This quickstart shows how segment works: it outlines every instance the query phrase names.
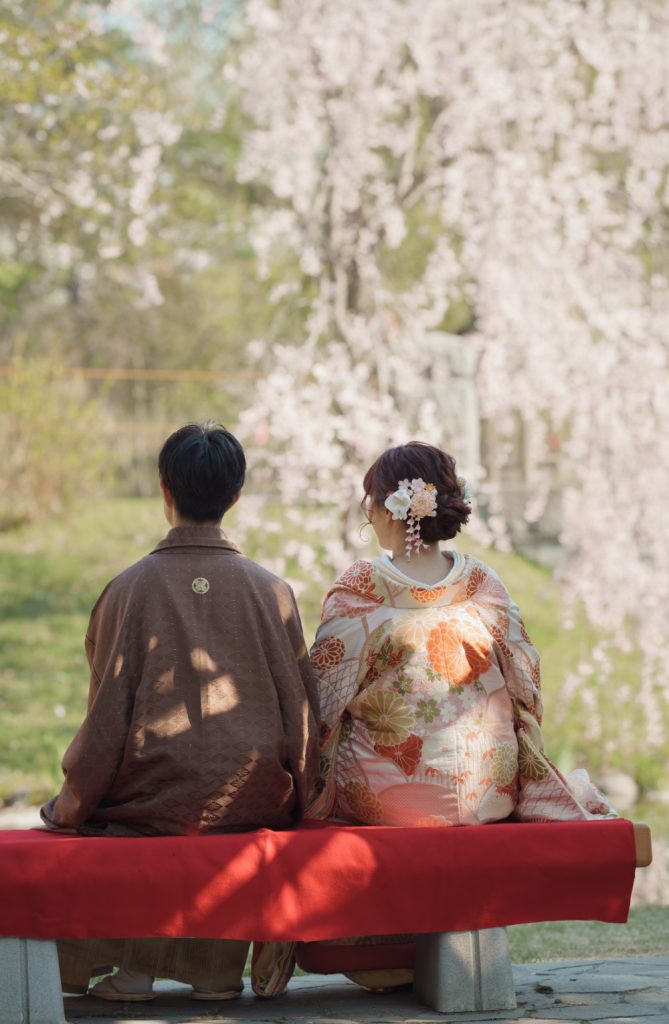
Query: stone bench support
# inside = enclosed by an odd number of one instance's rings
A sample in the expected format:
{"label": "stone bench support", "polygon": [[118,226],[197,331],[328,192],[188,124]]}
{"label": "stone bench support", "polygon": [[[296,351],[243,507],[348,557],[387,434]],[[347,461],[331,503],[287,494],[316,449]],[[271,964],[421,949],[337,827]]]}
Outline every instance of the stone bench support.
{"label": "stone bench support", "polygon": [[417,936],[414,989],[417,998],[438,1012],[448,1013],[513,1009],[517,1007],[506,929],[502,927],[477,931],[433,933]]}
{"label": "stone bench support", "polygon": [[[506,929],[497,928],[480,931],[435,933],[417,937],[414,991],[419,1000],[441,1013],[514,1009],[516,1004]],[[2,1024],[64,1024],[64,1013],[56,945],[54,941],[29,940],[17,938],[1,938],[0,943],[0,1003]]]}
{"label": "stone bench support", "polygon": [[19,938],[0,938],[0,1020],[5,1024],[64,1024],[65,1020],[57,952],[55,941],[30,940]]}

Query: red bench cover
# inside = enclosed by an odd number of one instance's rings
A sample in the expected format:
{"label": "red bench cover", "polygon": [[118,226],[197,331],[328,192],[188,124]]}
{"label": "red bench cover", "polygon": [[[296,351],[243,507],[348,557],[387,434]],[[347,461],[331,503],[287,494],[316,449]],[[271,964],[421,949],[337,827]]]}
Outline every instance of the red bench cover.
{"label": "red bench cover", "polygon": [[159,838],[89,838],[30,830],[0,832],[0,935],[33,938],[106,938],[176,936],[269,940],[320,940],[354,935],[466,930],[536,921],[582,919],[626,922],[635,868],[633,824],[622,820],[580,823],[497,824],[477,827],[409,828],[305,823],[293,831]]}

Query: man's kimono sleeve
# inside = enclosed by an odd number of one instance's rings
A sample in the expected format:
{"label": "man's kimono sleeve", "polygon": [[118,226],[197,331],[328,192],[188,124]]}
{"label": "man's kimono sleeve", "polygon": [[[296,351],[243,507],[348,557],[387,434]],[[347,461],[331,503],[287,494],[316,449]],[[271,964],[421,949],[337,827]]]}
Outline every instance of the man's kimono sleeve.
{"label": "man's kimono sleeve", "polygon": [[43,822],[53,828],[77,829],[91,816],[110,790],[123,756],[134,703],[134,687],[127,663],[129,656],[123,641],[122,615],[106,590],[93,610],[86,637],[86,652],[91,670],[87,715],[63,757],[62,768],[65,777],[60,793],[45,804],[41,811]]}
{"label": "man's kimono sleeve", "polygon": [[270,651],[270,662],[280,705],[285,739],[288,765],[293,778],[297,800],[296,819],[303,816],[318,772],[319,752],[319,713],[317,684],[309,659],[298,609],[292,591],[285,583],[278,594],[279,606],[285,631],[282,635],[288,637],[288,644],[275,642],[274,649]]}

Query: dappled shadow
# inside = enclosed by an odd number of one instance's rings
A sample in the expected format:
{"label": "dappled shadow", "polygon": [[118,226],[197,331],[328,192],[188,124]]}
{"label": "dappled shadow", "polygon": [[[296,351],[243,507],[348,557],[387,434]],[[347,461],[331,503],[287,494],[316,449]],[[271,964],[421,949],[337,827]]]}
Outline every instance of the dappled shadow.
{"label": "dappled shadow", "polygon": [[[66,783],[55,820],[78,823],[85,812],[84,834],[136,835],[185,834],[269,827],[288,827],[294,822],[294,806],[305,801],[304,759],[309,748],[312,769],[316,764],[318,737],[312,711],[316,701],[306,650],[288,588],[263,577],[261,587],[248,586],[221,585],[220,561],[212,577],[214,593],[206,602],[192,589],[192,560],[166,553],[172,564],[152,576],[149,601],[136,600],[136,576],[131,575],[127,595],[117,589],[105,611],[106,620],[86,643],[92,665],[88,713],[65,756]],[[177,577],[179,600],[172,600],[173,578]]]}

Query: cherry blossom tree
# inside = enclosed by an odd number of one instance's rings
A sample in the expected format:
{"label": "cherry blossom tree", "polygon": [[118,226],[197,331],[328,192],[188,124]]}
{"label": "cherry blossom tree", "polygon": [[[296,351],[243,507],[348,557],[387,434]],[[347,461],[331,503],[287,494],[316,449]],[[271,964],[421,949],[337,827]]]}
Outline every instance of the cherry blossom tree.
{"label": "cherry blossom tree", "polygon": [[[458,449],[459,437],[443,433],[448,390],[434,393],[425,334],[454,320],[479,361],[477,380],[482,412],[495,426],[497,458],[504,461],[518,416],[528,425],[529,521],[540,519],[549,489],[559,483],[566,595],[584,604],[590,622],[624,648],[635,644],[642,661],[615,699],[627,715],[643,710],[649,747],[662,743],[669,689],[661,669],[669,636],[669,536],[664,526],[669,495],[668,273],[669,19],[660,0],[551,0],[543,4],[489,0],[341,0],[247,0],[240,60],[225,71],[249,120],[237,176],[262,192],[250,231],[262,275],[281,267],[281,282],[273,289],[277,331],[250,344],[249,352],[267,372],[242,422],[286,508],[303,498],[313,503],[312,529],[326,528],[317,508],[352,505],[363,467],[385,446],[417,436]],[[600,691],[612,654],[603,642],[586,657],[564,692],[585,694],[591,738],[617,742],[602,717],[612,695]],[[466,468],[485,507],[488,532],[500,536],[504,510],[491,464]],[[340,569],[353,539],[350,514],[344,536],[328,545],[332,564]],[[287,306],[302,310],[304,329],[287,340],[279,328]]]}
{"label": "cherry blossom tree", "polygon": [[[29,3],[8,2],[0,13],[0,45],[3,53],[0,107],[0,185],[3,201],[0,223],[0,283],[32,310],[33,321],[45,331],[63,303],[80,303],[88,295],[113,290],[141,308],[163,302],[151,259],[146,258],[147,243],[160,225],[162,209],[157,192],[164,153],[178,141],[182,129],[164,106],[157,85],[163,58],[159,37],[135,11],[129,22],[127,6],[119,0],[104,4],[63,3],[58,0],[33,0]],[[8,336],[3,347],[5,360],[10,356],[15,338]],[[22,317],[20,331],[30,334],[31,324]],[[42,316],[46,304],[50,316]]]}

